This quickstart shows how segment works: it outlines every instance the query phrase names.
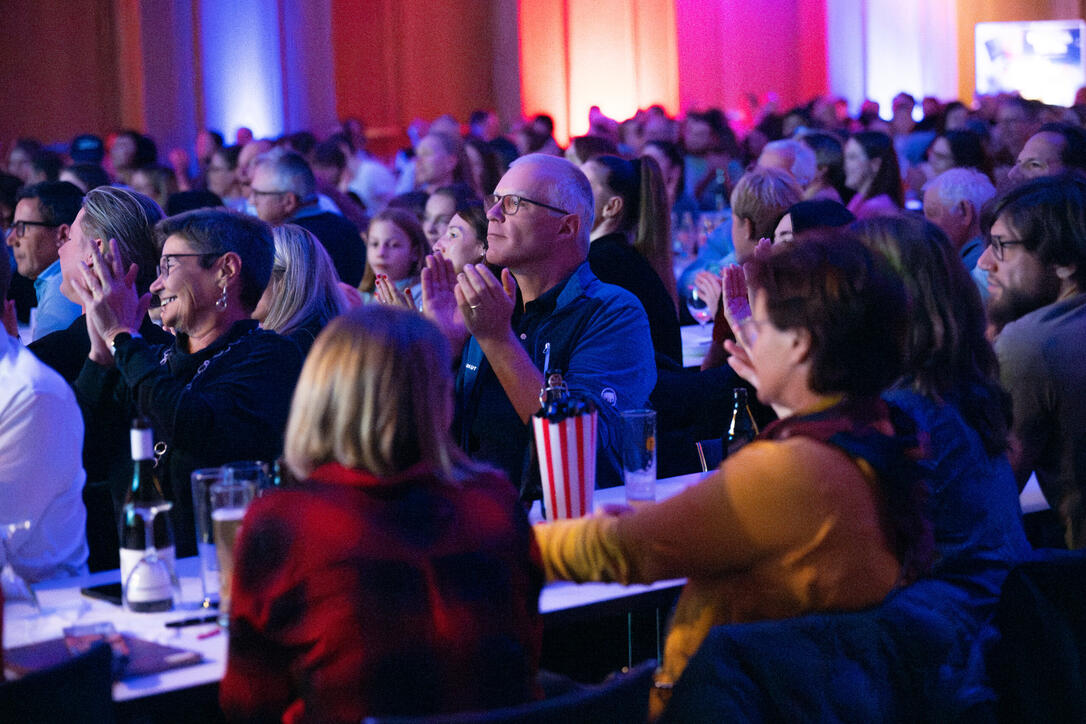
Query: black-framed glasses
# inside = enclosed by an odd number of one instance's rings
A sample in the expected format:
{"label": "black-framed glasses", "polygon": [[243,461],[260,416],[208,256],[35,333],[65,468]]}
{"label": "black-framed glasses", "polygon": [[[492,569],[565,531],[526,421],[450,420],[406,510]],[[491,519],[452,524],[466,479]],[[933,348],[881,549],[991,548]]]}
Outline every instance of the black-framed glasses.
{"label": "black-framed glasses", "polygon": [[171,259],[187,257],[213,257],[218,258],[226,252],[208,252],[206,253],[191,253],[163,254],[156,268],[159,276],[163,280],[167,279],[170,273],[176,264],[170,265]]}
{"label": "black-framed glasses", "polygon": [[291,192],[284,190],[260,190],[250,187],[250,195],[255,196],[273,196],[282,195]]}
{"label": "black-framed glasses", "polygon": [[1021,240],[1004,240],[998,237],[987,237],[987,245],[991,250],[993,255],[997,261],[1004,261],[1004,249],[1009,246],[1019,246],[1025,243]]}
{"label": "black-framed glasses", "polygon": [[17,238],[21,238],[25,236],[27,226],[36,226],[48,228],[56,228],[61,225],[38,221],[20,220],[14,222],[9,229],[8,233],[14,233]]}
{"label": "black-framed glasses", "polygon": [[500,205],[503,214],[507,216],[515,215],[518,211],[522,203],[527,203],[542,207],[565,215],[572,213],[563,209],[519,195],[511,194],[504,195],[492,194],[486,197],[487,205],[487,209],[493,208],[496,205]]}

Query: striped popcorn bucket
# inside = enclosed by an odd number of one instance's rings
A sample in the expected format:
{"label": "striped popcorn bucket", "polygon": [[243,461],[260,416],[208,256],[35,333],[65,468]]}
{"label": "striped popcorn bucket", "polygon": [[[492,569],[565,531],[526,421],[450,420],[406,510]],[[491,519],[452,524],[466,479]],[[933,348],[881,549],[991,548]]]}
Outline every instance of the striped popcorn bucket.
{"label": "striped popcorn bucket", "polygon": [[533,415],[533,428],[540,467],[545,517],[549,520],[578,518],[592,512],[593,494],[595,487],[597,434],[597,411],[555,420]]}

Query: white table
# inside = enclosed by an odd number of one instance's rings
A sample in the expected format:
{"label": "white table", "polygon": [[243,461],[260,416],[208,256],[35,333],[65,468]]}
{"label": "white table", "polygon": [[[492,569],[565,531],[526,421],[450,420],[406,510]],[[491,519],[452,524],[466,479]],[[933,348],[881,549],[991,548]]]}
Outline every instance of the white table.
{"label": "white table", "polygon": [[[118,581],[118,571],[103,572],[75,579],[46,582],[35,586],[42,610],[40,615],[25,603],[8,603],[4,610],[3,645],[4,649],[59,637],[65,627],[81,623],[112,622],[118,630],[155,642],[199,652],[206,660],[201,664],[116,683],[113,690],[114,701],[121,702],[218,682],[224,674],[227,636],[213,623],[177,628],[165,628],[165,622],[209,614],[199,606],[201,592],[198,577],[198,558],[192,557],[178,560],[178,571],[181,578],[183,602],[176,611],[153,614],[132,614],[115,605],[81,595],[78,588]],[[540,611],[546,617],[555,617],[602,604],[633,603],[628,600],[665,593],[682,585],[682,578],[645,585],[551,583],[544,587],[540,597]],[[712,473],[696,473],[657,481],[657,500],[665,500]],[[1023,510],[1028,513],[1048,507],[1032,479],[1021,495]],[[625,503],[624,488],[618,487],[595,491],[594,506]],[[538,501],[530,514],[531,519],[540,520]]]}
{"label": "white table", "polygon": [[[165,622],[192,618],[213,613],[199,607],[202,596],[198,576],[198,558],[190,557],[176,562],[182,586],[182,604],[172,612],[149,614],[133,614],[113,604],[81,595],[79,588],[118,581],[119,571],[107,571],[86,576],[42,583],[35,586],[42,610],[40,615],[25,603],[7,603],[4,610],[3,645],[5,649],[59,637],[66,626],[109,621],[120,631],[154,642],[199,652],[206,660],[200,664],[115,683],[113,691],[114,701],[122,702],[219,682],[224,674],[227,637],[214,623],[166,629]],[[540,610],[546,618],[605,603],[634,603],[628,600],[681,587],[682,579],[642,585],[552,583],[546,586],[540,595]],[[694,474],[658,482],[658,500],[672,495],[701,478],[703,474]],[[597,505],[625,502],[623,487],[596,492]]]}

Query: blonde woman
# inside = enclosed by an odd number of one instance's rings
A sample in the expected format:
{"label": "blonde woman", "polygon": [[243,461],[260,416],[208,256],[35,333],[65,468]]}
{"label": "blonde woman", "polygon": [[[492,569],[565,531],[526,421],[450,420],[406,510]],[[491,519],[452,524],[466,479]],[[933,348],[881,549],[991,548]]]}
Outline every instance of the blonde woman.
{"label": "blonde woman", "polygon": [[274,331],[295,341],[304,353],[308,352],[320,330],[333,318],[345,311],[347,305],[332,261],[322,245],[312,233],[298,225],[286,224],[273,229],[275,251],[271,277],[253,315],[263,328]]}
{"label": "blonde woman", "polygon": [[317,339],[303,369],[288,420],[285,459],[292,472],[304,482],[253,502],[238,538],[232,591],[229,654],[219,700],[229,720],[280,720],[296,714],[314,722],[356,722],[367,716],[418,715],[499,707],[535,699],[541,628],[538,600],[542,577],[537,549],[514,487],[502,475],[472,463],[455,445],[447,432],[453,409],[451,365],[447,343],[436,327],[415,312],[370,304],[334,319]]}

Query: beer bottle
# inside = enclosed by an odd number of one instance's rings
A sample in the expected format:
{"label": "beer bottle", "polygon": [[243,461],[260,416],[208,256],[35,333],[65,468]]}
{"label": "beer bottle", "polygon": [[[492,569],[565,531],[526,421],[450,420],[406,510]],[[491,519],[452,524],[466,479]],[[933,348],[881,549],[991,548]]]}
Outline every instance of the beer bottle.
{"label": "beer bottle", "polygon": [[731,420],[722,440],[723,456],[727,457],[733,454],[747,443],[755,439],[759,431],[748,405],[748,390],[744,387],[735,387],[733,391],[734,400]]}

